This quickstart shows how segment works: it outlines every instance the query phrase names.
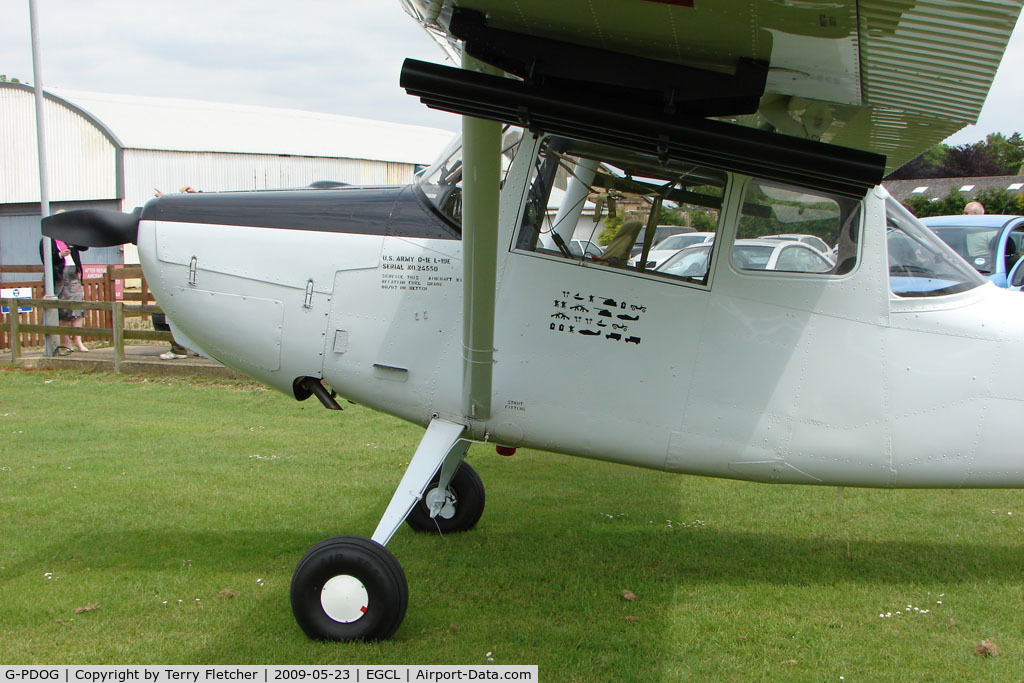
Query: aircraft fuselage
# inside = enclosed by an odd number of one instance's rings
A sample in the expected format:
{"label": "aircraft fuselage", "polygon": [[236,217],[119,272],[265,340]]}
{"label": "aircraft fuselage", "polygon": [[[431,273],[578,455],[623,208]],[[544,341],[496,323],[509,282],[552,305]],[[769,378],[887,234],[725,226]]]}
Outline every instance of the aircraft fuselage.
{"label": "aircraft fuselage", "polygon": [[[1014,381],[1024,364],[1024,297],[982,283],[945,295],[897,296],[891,282],[893,202],[880,187],[849,206],[854,245],[841,247],[856,260],[845,272],[819,273],[745,269],[726,249],[739,238],[755,179],[730,173],[721,180],[716,239],[701,281],[627,269],[529,244],[523,239],[532,190],[538,184],[537,140],[526,135],[504,177],[501,199],[491,415],[468,423],[466,437],[676,472],[770,482],[891,487],[1024,487],[1024,465],[1014,437],[1024,406],[1024,388]],[[467,423],[462,414],[462,247],[457,226],[413,186],[162,198],[147,205],[138,234],[139,250],[150,286],[182,342],[289,395],[301,377],[321,378],[343,397],[419,424],[438,418]],[[206,210],[221,200],[234,216],[220,220]]]}

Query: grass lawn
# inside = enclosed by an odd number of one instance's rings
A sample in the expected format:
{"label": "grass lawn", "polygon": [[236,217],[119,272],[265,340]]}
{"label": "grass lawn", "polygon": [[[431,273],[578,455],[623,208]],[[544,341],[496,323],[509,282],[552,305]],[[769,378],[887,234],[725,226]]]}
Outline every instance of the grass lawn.
{"label": "grass lawn", "polygon": [[[388,546],[406,570],[410,588],[409,614],[393,640],[374,644],[327,644],[308,641],[293,621],[287,596],[293,567],[311,545],[334,534],[371,534],[423,430],[353,405],[339,415],[249,384],[0,369],[0,664],[485,664],[536,664],[547,681],[1024,681],[1024,494],[1019,491],[894,491],[776,486],[678,476],[530,451],[505,459],[486,446],[473,446],[469,458],[487,486],[488,507],[475,531],[439,538],[401,529]],[[975,655],[975,646],[989,639],[998,650],[994,656]]]}

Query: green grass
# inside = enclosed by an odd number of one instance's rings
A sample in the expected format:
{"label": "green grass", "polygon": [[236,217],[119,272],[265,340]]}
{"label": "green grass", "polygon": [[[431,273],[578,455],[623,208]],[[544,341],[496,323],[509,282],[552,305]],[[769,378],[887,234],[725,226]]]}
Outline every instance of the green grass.
{"label": "green grass", "polygon": [[[406,570],[410,586],[409,613],[393,641],[373,644],[329,644],[307,641],[292,619],[287,597],[292,569],[308,547],[334,534],[371,534],[423,430],[352,405],[339,415],[249,384],[0,370],[0,663],[217,664],[484,664],[489,651],[497,664],[538,664],[544,681],[776,681],[1024,681],[1024,508],[1021,491],[891,491],[773,486],[672,475],[529,451],[504,459],[485,446],[473,446],[469,458],[487,485],[488,509],[473,532],[438,538],[401,529],[388,546]],[[997,643],[999,656],[976,657],[973,647],[987,638]]]}

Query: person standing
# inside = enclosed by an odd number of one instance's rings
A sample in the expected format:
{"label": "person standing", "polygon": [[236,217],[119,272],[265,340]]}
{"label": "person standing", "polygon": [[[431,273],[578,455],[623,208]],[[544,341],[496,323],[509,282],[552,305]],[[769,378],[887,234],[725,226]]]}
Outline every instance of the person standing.
{"label": "person standing", "polygon": [[985,215],[985,210],[984,205],[977,201],[971,201],[966,204],[963,211],[963,215]]}
{"label": "person standing", "polygon": [[[70,245],[58,239],[50,239],[51,246],[54,292],[59,301],[84,301],[83,271],[80,254],[89,248]],[[58,315],[61,325],[69,325],[74,328],[84,327],[86,311],[61,307]],[[58,353],[68,353],[75,349],[81,352],[90,351],[83,343],[81,335],[61,335]],[[39,246],[40,258],[43,259],[44,240],[41,239]]]}

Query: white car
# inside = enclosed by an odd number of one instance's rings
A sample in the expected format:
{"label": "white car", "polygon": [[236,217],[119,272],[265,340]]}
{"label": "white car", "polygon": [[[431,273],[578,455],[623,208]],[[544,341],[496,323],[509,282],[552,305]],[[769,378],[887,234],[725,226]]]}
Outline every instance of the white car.
{"label": "white car", "polygon": [[[709,244],[714,241],[715,233],[711,232],[691,232],[681,234],[671,235],[653,246],[649,252],[646,264],[646,269],[651,270],[656,269],[669,258],[681,249],[702,244]],[[629,266],[636,267],[639,263],[639,255],[629,260]]]}
{"label": "white car", "polygon": [[[789,240],[774,240],[759,238],[738,240],[733,244],[732,259],[734,264],[742,270],[769,270],[804,273],[825,273],[834,269],[834,263],[819,251],[801,242]],[[710,243],[686,248],[676,253],[657,268],[658,272],[696,280],[703,280],[708,270],[708,259],[712,247]]]}
{"label": "white car", "polygon": [[778,234],[776,235],[768,235],[759,237],[759,239],[786,240],[797,241],[810,246],[814,248],[822,254],[828,256],[832,253],[833,249],[822,239],[814,235],[804,234]]}
{"label": "white car", "polygon": [[602,249],[596,244],[588,240],[582,240],[572,239],[567,246],[571,254],[577,258],[585,256],[601,257]]}

